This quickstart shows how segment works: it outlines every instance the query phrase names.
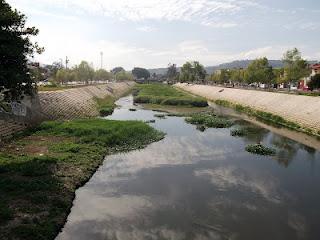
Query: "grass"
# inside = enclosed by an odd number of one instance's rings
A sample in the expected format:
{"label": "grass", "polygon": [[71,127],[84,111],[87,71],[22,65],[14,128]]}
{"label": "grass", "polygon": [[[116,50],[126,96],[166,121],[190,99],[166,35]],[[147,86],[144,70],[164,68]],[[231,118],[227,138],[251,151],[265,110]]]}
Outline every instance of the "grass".
{"label": "grass", "polygon": [[38,86],[38,91],[53,91],[64,90],[73,88],[78,87],[80,86],[65,86],[53,84],[53,85]]}
{"label": "grass", "polygon": [[115,98],[111,96],[107,96],[104,98],[95,98],[95,100],[97,104],[97,106],[100,116],[107,116],[112,114],[116,106],[114,102],[115,100]]}
{"label": "grass", "polygon": [[276,151],[275,149],[268,147],[264,146],[261,144],[251,144],[246,147],[246,151],[254,154],[263,155],[275,155]]}
{"label": "grass", "polygon": [[0,239],[21,239],[25,240],[44,239],[54,239],[64,223],[71,208],[75,190],[87,181],[103,161],[105,155],[116,152],[142,148],[148,144],[163,138],[164,134],[154,129],[145,123],[137,121],[118,121],[98,119],[79,120],[60,122],[46,122],[42,124],[29,135],[16,140],[3,147],[0,152]]}
{"label": "grass", "polygon": [[320,137],[320,136],[319,132],[316,132],[311,129],[302,127],[302,126],[294,122],[287,120],[280,116],[271,113],[258,110],[256,110],[250,107],[237,104],[224,100],[216,100],[215,103],[222,106],[232,108],[241,113],[244,113],[250,116],[252,116],[259,120],[260,120],[266,123],[270,123],[276,126],[282,126],[287,128],[290,129],[301,132],[318,137]]}
{"label": "grass", "polygon": [[193,114],[189,117],[188,117],[184,120],[188,123],[196,125],[201,125],[210,128],[227,128],[232,126],[233,124],[234,123],[230,120],[224,117],[217,116],[211,113],[196,113],[198,114]]}
{"label": "grass", "polygon": [[134,92],[135,97],[134,98],[134,103],[147,104],[165,105],[172,106],[178,106],[199,107],[208,107],[207,99],[199,97],[195,97],[187,93],[177,89],[172,86],[161,84],[142,84],[137,86]]}

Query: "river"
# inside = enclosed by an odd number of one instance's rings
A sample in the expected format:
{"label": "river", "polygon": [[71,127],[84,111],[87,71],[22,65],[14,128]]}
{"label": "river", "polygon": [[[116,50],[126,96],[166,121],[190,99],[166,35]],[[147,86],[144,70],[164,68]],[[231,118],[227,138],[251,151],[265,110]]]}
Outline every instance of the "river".
{"label": "river", "polygon": [[[257,127],[256,133],[243,137],[234,137],[230,135],[230,129],[206,129],[203,133],[194,126],[186,123],[183,117],[168,116],[164,119],[154,118],[156,112],[133,105],[132,95],[121,99],[116,103],[121,106],[107,119],[127,120],[131,119],[146,120],[156,119],[155,123],[149,123],[154,127],[166,133],[166,137],[162,141],[151,144],[144,149],[108,156],[89,182],[76,191],[76,197],[68,219],[57,240],[114,240],[159,239],[182,240],[188,239],[203,240],[227,239],[234,240],[320,239],[320,186],[320,153],[315,149],[244,120],[238,120],[236,124]],[[247,144],[258,142],[274,147],[277,151],[276,156],[262,156],[251,154],[245,151]],[[134,107],[138,111],[129,111]]]}

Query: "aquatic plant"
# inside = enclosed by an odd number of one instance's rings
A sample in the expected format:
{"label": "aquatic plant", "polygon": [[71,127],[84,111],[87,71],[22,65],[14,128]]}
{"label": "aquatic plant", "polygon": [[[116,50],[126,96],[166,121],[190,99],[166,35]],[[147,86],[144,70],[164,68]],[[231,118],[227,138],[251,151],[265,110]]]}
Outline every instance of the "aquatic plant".
{"label": "aquatic plant", "polygon": [[217,116],[215,114],[211,113],[195,113],[197,114],[192,114],[191,116],[186,118],[185,121],[188,123],[198,125],[203,125],[210,128],[227,128],[232,126],[233,124],[233,122],[225,117]]}
{"label": "aquatic plant", "polygon": [[161,119],[165,119],[166,117],[166,115],[164,114],[154,114],[154,117],[161,118]]}
{"label": "aquatic plant", "polygon": [[135,88],[135,94],[134,101],[135,103],[148,104],[166,105],[175,106],[180,106],[201,107],[208,107],[207,99],[200,97],[195,97],[187,93],[177,89],[171,86],[162,84],[142,84]]}
{"label": "aquatic plant", "polygon": [[251,144],[247,146],[246,146],[245,150],[248,152],[255,154],[264,155],[275,155],[276,151],[275,149],[268,147],[265,146],[261,144]]}

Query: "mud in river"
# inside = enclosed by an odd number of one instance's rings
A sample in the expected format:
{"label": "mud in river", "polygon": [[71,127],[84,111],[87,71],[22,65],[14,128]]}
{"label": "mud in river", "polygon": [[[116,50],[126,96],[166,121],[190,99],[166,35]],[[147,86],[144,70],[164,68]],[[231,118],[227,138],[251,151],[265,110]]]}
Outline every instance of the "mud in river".
{"label": "mud in river", "polygon": [[[186,123],[183,117],[172,117],[168,116],[164,119],[154,118],[156,112],[133,106],[132,96],[120,99],[117,103],[120,107],[108,118],[123,120],[133,119],[146,120],[156,119],[151,125],[167,134],[164,140],[151,144],[145,149],[109,156],[87,184],[77,190],[74,204],[65,226],[56,240],[109,240],[162,239],[183,240],[187,239],[204,240],[227,239],[238,240],[269,240],[320,239],[320,153],[315,149],[266,129],[245,121],[238,121],[238,125],[252,126],[257,128],[256,133],[243,137],[234,137],[230,135],[230,129],[206,129],[203,133],[194,126]],[[261,156],[248,153],[244,149],[249,144],[258,142],[274,147],[277,151],[276,156]],[[129,111],[136,107],[138,111]]]}

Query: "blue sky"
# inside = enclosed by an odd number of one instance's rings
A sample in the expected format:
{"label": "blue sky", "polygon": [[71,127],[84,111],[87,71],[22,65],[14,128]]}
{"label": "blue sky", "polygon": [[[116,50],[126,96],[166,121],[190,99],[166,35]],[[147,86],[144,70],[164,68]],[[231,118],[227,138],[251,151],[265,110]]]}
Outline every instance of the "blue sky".
{"label": "blue sky", "polygon": [[100,51],[104,53],[104,68],[109,69],[116,66],[122,66],[129,70],[136,66],[151,68],[156,67],[165,67],[170,63],[181,65],[188,60],[197,60],[207,66],[242,59],[252,59],[265,56],[271,59],[280,59],[286,50],[295,47],[300,49],[304,57],[310,60],[320,60],[320,0],[167,0],[18,0],[6,0],[9,4],[26,14],[28,18],[28,24],[36,26],[41,32],[35,39],[47,50],[35,59],[43,63],[51,63],[68,56],[72,65],[84,60],[94,64],[95,69],[100,66]]}

